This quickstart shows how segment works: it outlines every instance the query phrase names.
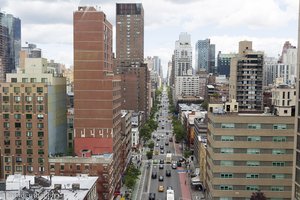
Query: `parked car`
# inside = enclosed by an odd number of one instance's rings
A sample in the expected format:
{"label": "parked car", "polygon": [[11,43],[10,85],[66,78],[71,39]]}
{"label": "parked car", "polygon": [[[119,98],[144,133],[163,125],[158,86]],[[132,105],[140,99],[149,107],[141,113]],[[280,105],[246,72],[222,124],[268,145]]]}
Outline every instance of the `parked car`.
{"label": "parked car", "polygon": [[156,197],[155,193],[150,193],[149,196],[149,200],[155,200],[155,195]]}
{"label": "parked car", "polygon": [[172,169],[177,169],[177,164],[175,163],[172,164]]}
{"label": "parked car", "polygon": [[159,169],[164,169],[164,165],[162,164],[160,164],[159,167]]}
{"label": "parked car", "polygon": [[164,192],[164,186],[162,185],[160,185],[158,189],[159,192]]}
{"label": "parked car", "polygon": [[159,176],[159,180],[161,183],[164,179],[164,177],[163,176]]}
{"label": "parked car", "polygon": [[157,173],[156,172],[152,172],[152,179],[156,179],[157,177]]}
{"label": "parked car", "polygon": [[169,177],[171,176],[171,170],[166,170],[166,176]]}
{"label": "parked car", "polygon": [[164,160],[162,159],[160,159],[160,164],[164,164]]}

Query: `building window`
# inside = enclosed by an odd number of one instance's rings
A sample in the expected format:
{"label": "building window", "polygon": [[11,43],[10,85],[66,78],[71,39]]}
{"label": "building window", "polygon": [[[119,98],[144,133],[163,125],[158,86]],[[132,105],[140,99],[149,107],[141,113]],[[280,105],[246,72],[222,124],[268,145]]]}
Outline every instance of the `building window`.
{"label": "building window", "polygon": [[31,102],[32,100],[32,96],[25,96],[25,101],[27,102]]}
{"label": "building window", "polygon": [[33,133],[32,135],[32,131],[26,131],[26,136],[28,137],[32,137]]}
{"label": "building window", "polygon": [[285,177],[285,175],[283,174],[272,174],[272,179],[284,179]]}
{"label": "building window", "polygon": [[221,136],[221,141],[234,141],[234,136]]}
{"label": "building window", "polygon": [[221,153],[228,154],[233,154],[234,150],[231,148],[221,148]]}
{"label": "building window", "polygon": [[247,139],[247,141],[261,141],[261,137],[259,136],[248,136]]}
{"label": "building window", "polygon": [[3,87],[2,89],[3,93],[9,93],[9,87]]}
{"label": "building window", "polygon": [[29,172],[33,172],[33,167],[31,166],[27,166],[27,171]]}
{"label": "building window", "polygon": [[259,174],[246,174],[246,178],[255,179],[259,178]]}
{"label": "building window", "polygon": [[42,105],[37,105],[37,111],[41,112],[41,111],[45,110],[43,108],[45,107]]}
{"label": "building window", "polygon": [[10,149],[4,149],[4,153],[6,154],[10,154],[11,153]]}
{"label": "building window", "polygon": [[32,119],[32,114],[26,114],[26,119]]}
{"label": "building window", "polygon": [[32,105],[26,105],[25,108],[26,111],[32,111]]}
{"label": "building window", "polygon": [[32,127],[32,123],[30,122],[26,122],[26,128],[31,129]]}
{"label": "building window", "polygon": [[41,128],[39,129],[44,128],[44,124],[42,123],[37,123],[37,128]]}
{"label": "building window", "polygon": [[33,153],[33,149],[27,149],[27,153],[28,155],[32,155]]}
{"label": "building window", "polygon": [[282,167],[285,166],[285,162],[272,162],[272,166]]}
{"label": "building window", "polygon": [[11,166],[5,166],[5,171],[11,171]]}
{"label": "building window", "polygon": [[273,142],[286,142],[287,141],[287,137],[281,136],[274,136],[273,138]]}
{"label": "building window", "polygon": [[26,142],[27,146],[32,146],[33,143],[32,140],[27,140]]}
{"label": "building window", "polygon": [[33,83],[35,83],[36,82],[36,78],[30,78],[30,82]]}
{"label": "building window", "polygon": [[14,105],[14,110],[18,112],[19,111],[21,111],[21,105]]}
{"label": "building window", "polygon": [[15,131],[15,136],[17,137],[21,137],[21,131]]}
{"label": "building window", "polygon": [[16,162],[22,162],[22,157],[16,157]]}
{"label": "building window", "polygon": [[4,157],[4,162],[9,163],[11,162],[11,157]]}
{"label": "building window", "polygon": [[272,154],[285,154],[286,152],[286,150],[284,149],[273,149],[272,152]]}
{"label": "building window", "polygon": [[42,101],[43,103],[43,96],[37,96],[37,102],[41,103]]}
{"label": "building window", "polygon": [[47,83],[48,81],[48,79],[46,78],[41,78],[41,82],[43,83]]}
{"label": "building window", "polygon": [[39,168],[39,172],[44,172],[45,171],[45,167],[41,166]]}
{"label": "building window", "polygon": [[16,151],[16,154],[22,154],[22,149],[16,149],[15,153]]}
{"label": "building window", "polygon": [[258,161],[247,161],[247,166],[260,166],[260,162]]}
{"label": "building window", "polygon": [[31,93],[32,92],[32,88],[30,87],[25,87],[25,92],[27,93]]}
{"label": "building window", "polygon": [[64,165],[60,165],[60,170],[64,170],[65,166]]}
{"label": "building window", "polygon": [[233,186],[229,185],[220,185],[220,190],[233,190]]}
{"label": "building window", "polygon": [[22,83],[28,83],[29,82],[28,78],[22,78]]}
{"label": "building window", "polygon": [[10,145],[10,140],[9,139],[5,139],[4,141],[4,145]]}
{"label": "building window", "polygon": [[17,103],[21,101],[21,97],[19,96],[14,96],[14,101]]}
{"label": "building window", "polygon": [[261,124],[248,124],[248,129],[261,129]]}
{"label": "building window", "polygon": [[3,114],[3,119],[9,119],[9,114]]}
{"label": "building window", "polygon": [[44,158],[38,158],[38,163],[44,163]]}
{"label": "building window", "polygon": [[229,173],[221,173],[220,176],[222,178],[233,178],[233,174]]}
{"label": "building window", "polygon": [[260,149],[247,149],[247,154],[260,154]]}
{"label": "building window", "polygon": [[5,137],[9,137],[10,135],[10,131],[4,131],[4,135]]}
{"label": "building window", "polygon": [[21,120],[21,114],[14,114],[14,118],[19,120],[20,118]]}
{"label": "building window", "polygon": [[233,161],[221,160],[220,163],[221,166],[233,166],[234,162],[233,164]]}
{"label": "building window", "polygon": [[30,163],[32,163],[33,162],[33,158],[27,158],[27,162]]}
{"label": "building window", "polygon": [[44,136],[44,132],[40,131],[38,133],[38,137],[43,137]]}
{"label": "building window", "polygon": [[38,146],[43,146],[44,145],[44,141],[42,140],[38,140]]}
{"label": "building window", "polygon": [[274,124],[273,127],[274,130],[283,130],[287,129],[287,125],[285,124]]}
{"label": "building window", "polygon": [[3,112],[8,112],[10,107],[8,106],[10,105],[2,105]]}
{"label": "building window", "polygon": [[235,128],[235,124],[231,123],[222,123],[221,126],[221,128]]}
{"label": "building window", "polygon": [[3,96],[2,98],[4,102],[8,102],[9,100],[9,96]]}
{"label": "building window", "polygon": [[21,140],[16,140],[15,143],[16,147],[17,146],[23,145],[22,144]]}
{"label": "building window", "polygon": [[37,93],[43,93],[43,87],[37,87]]}
{"label": "building window", "polygon": [[10,123],[8,122],[4,122],[3,124],[4,128],[10,128]]}
{"label": "building window", "polygon": [[38,152],[39,155],[43,155],[44,154],[44,150],[43,149],[39,149]]}
{"label": "building window", "polygon": [[271,186],[271,191],[284,191],[284,187],[282,186]]}
{"label": "building window", "polygon": [[256,185],[248,185],[247,187],[246,185],[246,190],[255,191],[259,190],[259,187]]}
{"label": "building window", "polygon": [[20,87],[14,87],[14,93],[20,93]]}

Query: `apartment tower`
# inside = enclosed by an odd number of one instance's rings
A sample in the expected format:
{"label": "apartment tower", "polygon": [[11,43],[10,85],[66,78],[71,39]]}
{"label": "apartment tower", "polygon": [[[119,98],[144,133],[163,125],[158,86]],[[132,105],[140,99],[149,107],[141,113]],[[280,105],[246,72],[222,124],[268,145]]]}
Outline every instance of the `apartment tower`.
{"label": "apartment tower", "polygon": [[231,59],[230,73],[229,86],[229,100],[235,99],[239,104],[239,111],[255,112],[263,110],[262,89],[263,83],[263,63],[264,57],[263,52],[257,52],[252,50],[252,41],[240,41],[239,44],[239,52],[237,56]]}
{"label": "apartment tower", "polygon": [[[121,128],[120,119],[121,115],[120,108],[121,105],[120,100],[121,96],[120,89],[120,79],[113,74],[112,49],[112,25],[107,19],[105,13],[93,7],[80,7],[74,13],[74,93],[74,146],[75,154],[79,157],[91,157],[97,155],[113,154],[113,165],[114,175],[113,180],[106,189],[110,195],[119,184],[121,176],[120,159],[121,137],[120,132]],[[99,186],[98,191],[102,191]]]}
{"label": "apartment tower", "polygon": [[144,12],[143,7],[141,3],[117,3],[116,6],[116,58],[117,66],[139,66],[139,64],[143,62],[144,58]]}
{"label": "apartment tower", "polygon": [[[296,111],[295,130],[295,138],[294,151],[294,155],[293,182],[293,190],[292,195],[293,199],[298,200],[300,200],[300,111],[299,105],[300,97],[299,89],[300,87],[300,82],[299,78],[300,72],[300,52],[298,51],[297,71],[298,75],[297,84],[297,89],[296,87],[297,94],[296,99],[298,100],[296,104]],[[300,15],[299,13],[298,26],[298,48],[300,44]],[[299,8],[300,10],[300,5]]]}

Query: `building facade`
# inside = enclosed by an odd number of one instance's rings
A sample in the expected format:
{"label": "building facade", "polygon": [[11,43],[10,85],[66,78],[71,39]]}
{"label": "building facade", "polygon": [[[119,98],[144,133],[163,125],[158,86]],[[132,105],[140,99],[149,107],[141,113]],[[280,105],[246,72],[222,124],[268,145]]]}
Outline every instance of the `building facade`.
{"label": "building facade", "polygon": [[210,39],[207,39],[203,40],[199,40],[196,42],[195,49],[195,67],[197,70],[198,71],[205,71],[208,73],[214,73],[215,67],[215,45],[210,43]]}
{"label": "building facade", "polygon": [[[74,13],[74,106],[74,148],[75,154],[79,157],[91,157],[95,155],[113,154],[113,171],[112,182],[108,185],[113,190],[109,190],[105,199],[111,199],[115,189],[120,188],[120,183],[122,170],[120,165],[121,161],[120,153],[121,153],[121,99],[121,79],[113,74],[112,57],[112,25],[107,19],[105,14],[93,7],[80,7]],[[101,169],[97,173],[102,174]],[[103,184],[101,187],[105,187]]]}
{"label": "building facade", "polygon": [[48,156],[57,154],[66,153],[66,143],[67,139],[66,134],[67,129],[66,124],[66,79],[60,76],[55,76],[48,72],[46,65],[46,59],[38,58],[37,59],[27,58],[25,64],[25,70],[14,74],[7,74],[6,83],[1,83],[1,112],[2,116],[0,119],[2,125],[0,129],[4,133],[1,137],[1,141],[5,141],[0,146],[4,159],[1,168],[1,178],[5,178],[9,175],[14,174],[25,174],[32,175],[37,174],[39,175],[48,174]]}
{"label": "building facade", "polygon": [[217,73],[220,75],[226,75],[226,77],[229,77],[230,73],[230,67],[231,59],[237,55],[235,54],[225,54],[220,51],[219,50],[217,57]]}
{"label": "building facade", "polygon": [[252,50],[252,41],[240,41],[239,44],[239,53],[237,57],[231,59],[231,67],[229,83],[229,100],[235,99],[239,104],[239,110],[252,112],[253,111],[262,111],[263,109],[262,91],[263,81],[263,62],[264,56],[263,52],[257,52]]}
{"label": "building facade", "polygon": [[116,58],[117,66],[139,66],[139,64],[143,62],[144,58],[144,12],[143,7],[141,3],[117,3],[116,6]]}
{"label": "building facade", "polygon": [[268,199],[281,199],[286,200],[291,199],[293,155],[294,131],[294,117],[290,116],[277,116],[270,114],[246,114],[230,112],[222,113],[215,111],[208,113],[207,157],[207,172],[206,177],[207,199],[227,199],[234,200],[249,199],[252,193],[259,190],[263,192]]}
{"label": "building facade", "polygon": [[5,74],[7,73],[11,73],[16,69],[19,67],[19,58],[21,47],[21,19],[17,18],[10,14],[6,14],[2,12],[0,12],[0,61],[0,81],[3,82],[5,81]]}

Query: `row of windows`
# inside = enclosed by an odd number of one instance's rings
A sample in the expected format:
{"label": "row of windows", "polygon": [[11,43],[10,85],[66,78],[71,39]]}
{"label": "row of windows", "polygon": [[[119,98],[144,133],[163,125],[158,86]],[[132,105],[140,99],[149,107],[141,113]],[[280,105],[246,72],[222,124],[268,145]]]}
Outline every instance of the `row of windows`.
{"label": "row of windows", "polygon": [[[25,111],[29,111],[27,112],[33,111],[33,105],[25,105]],[[10,105],[2,105],[2,108],[4,112],[8,112],[10,109]],[[44,111],[44,105],[37,105],[36,108],[37,111],[40,112]],[[14,105],[13,108],[16,111],[21,111],[22,109],[22,105]]]}
{"label": "row of windows", "polygon": [[[245,186],[245,190],[253,191],[257,191],[259,190],[259,186],[255,185],[247,185],[249,186]],[[219,188],[221,190],[233,190],[233,186],[231,185],[220,185]],[[272,191],[284,191],[284,187],[282,186],[271,186],[270,189]]]}
{"label": "row of windows", "polygon": [[[220,178],[234,178],[234,174],[232,173],[221,173],[220,176]],[[285,174],[272,174],[271,177],[273,179],[283,179],[285,178]],[[246,174],[245,177],[250,179],[254,179],[259,178],[259,174]]]}
{"label": "row of windows", "polygon": [[[14,102],[20,102],[21,100],[21,96],[14,96],[13,98]],[[3,102],[9,102],[10,98],[10,96],[3,96],[2,98]],[[32,102],[33,97],[31,96],[25,96],[25,101],[28,102]],[[43,102],[44,98],[44,96],[37,96],[36,98],[37,102]]]}
{"label": "row of windows", "polygon": [[[221,162],[220,160],[220,165],[223,166],[234,166],[234,161],[226,160],[222,160]],[[257,167],[255,166],[260,166],[260,161],[247,161],[246,164],[246,166]],[[272,166],[278,166],[283,167],[281,166],[286,166],[286,163],[284,162],[272,162]]]}
{"label": "row of windows", "polygon": [[[22,83],[27,83],[31,82],[32,83],[36,83],[37,82],[37,78],[22,78]],[[48,78],[41,78],[41,82],[43,83],[47,83],[48,82]],[[18,81],[18,79],[16,78],[11,78],[11,82],[13,83],[17,83]]]}
{"label": "row of windows", "polygon": [[[15,166],[15,171],[18,172],[22,172],[24,168],[22,167],[24,166]],[[10,166],[5,166],[4,168],[6,172],[12,171],[12,167]],[[33,167],[31,166],[27,166],[26,168],[28,172],[33,172]],[[45,167],[41,166],[39,168],[39,172],[43,172],[45,171]]]}
{"label": "row of windows", "polygon": [[[22,145],[22,140],[15,140],[15,145],[18,146]],[[44,141],[42,140],[38,140],[37,142],[38,146],[44,146]],[[5,139],[4,141],[4,145],[10,145],[11,143],[12,142],[8,139]],[[33,145],[33,141],[31,140],[27,140],[26,143],[27,146],[31,146]]]}
{"label": "row of windows", "polygon": [[[273,124],[273,129],[276,130],[283,130],[287,129],[287,124]],[[235,124],[233,123],[222,123],[221,126],[221,128],[227,129],[228,128],[235,128]],[[260,129],[262,128],[261,125],[262,124],[248,124],[247,127],[249,129]]]}
{"label": "row of windows", "polygon": [[[7,154],[11,154],[12,153],[11,149],[6,148],[5,150],[4,148],[4,153]],[[22,154],[22,149],[15,149],[15,153],[19,155],[20,154]],[[28,149],[26,150],[27,154],[33,154],[33,149]],[[43,155],[44,154],[44,150],[43,149],[39,149],[38,152],[39,155]]]}
{"label": "row of windows", "polygon": [[[14,125],[15,128],[22,128],[22,123],[20,122],[15,122]],[[30,128],[29,129],[33,128],[33,126],[31,122],[26,122],[25,124],[26,128]],[[12,123],[9,122],[4,122],[3,125],[4,128],[10,128],[10,124]],[[44,123],[37,123],[36,126],[38,128],[44,128]]]}
{"label": "row of windows", "polygon": [[[249,150],[249,147],[246,151],[247,154],[261,154],[261,149],[251,148]],[[232,154],[234,153],[234,149],[232,148],[221,148],[220,151],[220,153],[227,154]],[[286,150],[284,149],[272,149],[272,154],[276,155],[281,154],[286,154]]]}
{"label": "row of windows", "polygon": [[[5,163],[10,163],[12,161],[12,157],[5,157],[4,160]],[[15,160],[15,162],[19,163],[22,162],[22,157],[16,157]],[[28,157],[27,159],[27,163],[33,163],[33,159],[32,157]],[[45,159],[40,157],[39,159],[38,157],[38,163],[44,163]]]}
{"label": "row of windows", "polygon": [[[43,87],[36,87],[36,92],[39,93],[43,93],[44,90]],[[21,88],[19,87],[14,87],[13,89],[14,93],[19,93],[21,92]],[[32,87],[25,87],[25,92],[27,93],[31,93],[32,91]],[[9,87],[3,87],[2,89],[3,93],[9,93]]]}
{"label": "row of windows", "polygon": [[[33,132],[31,131],[26,131],[25,133],[27,137],[33,137]],[[21,137],[23,133],[20,131],[15,131],[14,134],[15,132],[15,137]],[[37,134],[38,137],[44,137],[44,132],[42,131],[38,131]],[[10,131],[4,131],[4,136],[6,137],[10,137],[11,133],[10,135]]]}
{"label": "row of windows", "polygon": [[[13,115],[14,119],[18,119],[17,120],[21,119],[22,115],[23,114],[15,114]],[[36,118],[40,120],[44,119],[44,114],[37,114]],[[4,114],[3,115],[3,119],[8,119],[10,118],[10,114],[6,113]],[[32,114],[25,114],[26,119],[30,120],[31,118],[32,120]]]}
{"label": "row of windows", "polygon": [[[273,136],[272,139],[273,142],[285,142],[287,141],[287,137],[283,136]],[[260,141],[262,140],[261,137],[262,136],[248,136],[247,139],[247,141]],[[221,136],[221,141],[235,141],[235,136]]]}

